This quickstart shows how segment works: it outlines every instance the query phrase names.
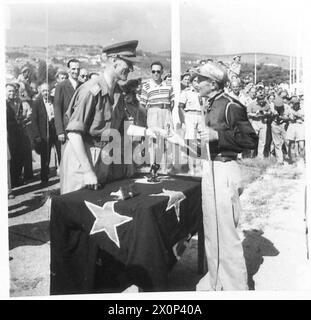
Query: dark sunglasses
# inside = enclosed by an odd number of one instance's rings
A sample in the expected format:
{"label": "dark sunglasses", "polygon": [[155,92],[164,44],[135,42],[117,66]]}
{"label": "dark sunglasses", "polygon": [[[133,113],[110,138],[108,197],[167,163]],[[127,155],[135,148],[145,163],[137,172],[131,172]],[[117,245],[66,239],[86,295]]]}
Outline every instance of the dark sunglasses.
{"label": "dark sunglasses", "polygon": [[87,78],[89,76],[85,75],[80,75],[81,78]]}
{"label": "dark sunglasses", "polygon": [[154,74],[156,73],[160,74],[161,72],[161,70],[152,70],[153,75]]}

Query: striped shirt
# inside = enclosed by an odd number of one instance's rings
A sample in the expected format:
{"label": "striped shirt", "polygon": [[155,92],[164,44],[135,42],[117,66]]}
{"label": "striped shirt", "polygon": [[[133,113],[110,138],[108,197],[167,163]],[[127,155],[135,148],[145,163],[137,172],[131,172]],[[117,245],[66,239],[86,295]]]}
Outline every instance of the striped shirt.
{"label": "striped shirt", "polygon": [[172,100],[173,102],[174,96],[173,89],[171,85],[167,85],[163,80],[160,84],[154,83],[156,82],[151,79],[143,83],[142,88],[141,96],[140,97],[140,104],[144,107],[148,107],[153,105],[162,104],[166,104],[170,106],[172,105]]}

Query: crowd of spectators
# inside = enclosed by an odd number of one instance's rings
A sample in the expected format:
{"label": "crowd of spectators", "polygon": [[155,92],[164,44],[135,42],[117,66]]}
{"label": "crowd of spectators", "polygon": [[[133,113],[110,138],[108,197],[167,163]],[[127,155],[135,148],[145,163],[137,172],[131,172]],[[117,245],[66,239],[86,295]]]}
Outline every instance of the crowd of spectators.
{"label": "crowd of spectators", "polygon": [[[30,81],[30,69],[26,66],[21,69],[21,74],[15,79],[6,84],[7,129],[8,147],[8,186],[9,198],[15,198],[12,189],[35,180],[33,169],[33,162],[38,153],[41,157],[41,180],[42,188],[48,184],[51,150],[54,146],[60,164],[62,146],[66,140],[66,122],[64,116],[75,90],[84,83],[99,76],[99,73],[89,73],[85,68],[81,68],[79,60],[71,59],[67,65],[67,70],[58,70],[54,83],[44,83],[38,86]],[[224,92],[245,106],[252,125],[259,137],[258,148],[254,151],[245,152],[239,157],[275,157],[278,164],[304,163],[305,159],[304,144],[305,146],[304,128],[303,95],[291,93],[287,84],[267,83],[261,82],[253,83],[251,77],[240,79],[240,56],[236,56],[230,66],[218,60],[218,64],[227,69],[228,81]],[[164,72],[162,62],[156,62],[151,65],[151,79],[146,80],[138,79],[133,79],[120,86],[125,96],[126,110],[134,117],[137,124],[148,127],[154,125],[166,128],[168,123],[173,126],[171,114],[173,107],[177,105],[179,117],[175,130],[184,130],[184,138],[189,141],[197,138],[200,131],[202,105],[206,107],[207,102],[200,98],[196,70],[196,66],[192,67],[182,74],[180,81],[180,101],[175,102],[170,71]],[[189,157],[188,167],[190,174],[195,174],[195,169],[201,165]],[[167,110],[160,125],[157,120],[159,117],[157,108]],[[208,63],[213,59],[200,60],[200,65]]]}

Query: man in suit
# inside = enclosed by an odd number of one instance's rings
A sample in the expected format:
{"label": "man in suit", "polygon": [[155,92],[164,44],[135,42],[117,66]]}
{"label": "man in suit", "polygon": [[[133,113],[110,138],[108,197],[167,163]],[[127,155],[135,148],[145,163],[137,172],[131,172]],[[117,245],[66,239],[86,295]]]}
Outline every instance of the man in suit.
{"label": "man in suit", "polygon": [[58,160],[60,159],[60,144],[57,138],[54,121],[54,111],[53,106],[49,99],[49,88],[47,83],[43,83],[39,88],[40,94],[37,100],[34,101],[32,113],[32,127],[34,143],[36,151],[41,155],[41,181],[42,185],[46,185],[48,181],[49,168],[51,149],[54,144],[57,152]]}
{"label": "man in suit", "polygon": [[65,117],[66,112],[72,97],[79,84],[78,80],[80,69],[80,62],[76,59],[72,59],[67,62],[68,72],[68,79],[61,82],[56,86],[54,100],[55,125],[56,131],[57,136],[59,141],[63,144],[65,143],[66,139],[65,129],[67,124]]}
{"label": "man in suit", "polygon": [[12,188],[18,187],[23,184],[22,177],[22,173],[24,157],[24,146],[21,142],[23,138],[22,115],[22,104],[15,104],[15,98],[16,88],[14,84],[8,83],[6,86],[6,109],[7,127],[8,143],[10,154],[10,168],[11,184]]}

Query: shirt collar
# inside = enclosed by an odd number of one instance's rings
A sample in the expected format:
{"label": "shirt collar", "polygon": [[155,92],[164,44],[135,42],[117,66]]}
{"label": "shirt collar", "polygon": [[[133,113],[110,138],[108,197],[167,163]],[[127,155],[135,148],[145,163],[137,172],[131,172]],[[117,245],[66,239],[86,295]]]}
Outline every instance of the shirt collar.
{"label": "shirt collar", "polygon": [[208,101],[211,105],[218,97],[224,93],[224,90],[220,90],[220,91],[213,92],[213,93],[209,96]]}
{"label": "shirt collar", "polygon": [[163,86],[165,84],[163,80],[161,78],[161,83],[157,84],[159,83],[157,83],[151,78],[152,83],[156,86]]}
{"label": "shirt collar", "polygon": [[76,89],[78,85],[78,81],[75,80],[69,76],[68,80],[69,80],[72,85],[74,89]]}

